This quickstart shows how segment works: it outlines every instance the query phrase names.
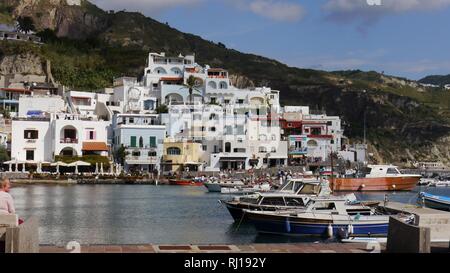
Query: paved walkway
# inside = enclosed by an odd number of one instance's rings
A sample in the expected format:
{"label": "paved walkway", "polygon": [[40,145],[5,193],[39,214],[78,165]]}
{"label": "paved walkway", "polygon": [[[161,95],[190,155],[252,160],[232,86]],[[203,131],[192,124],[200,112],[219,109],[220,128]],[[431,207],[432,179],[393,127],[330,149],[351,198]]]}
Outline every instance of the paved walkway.
{"label": "paved walkway", "polygon": [[[335,243],[302,243],[300,244],[263,244],[241,245],[144,245],[82,245],[80,249],[81,253],[365,253],[378,252],[370,248],[368,249],[366,244],[354,243],[347,244]],[[51,246],[40,246],[40,253],[71,253],[63,247]],[[381,246],[381,251],[384,251],[384,246]]]}

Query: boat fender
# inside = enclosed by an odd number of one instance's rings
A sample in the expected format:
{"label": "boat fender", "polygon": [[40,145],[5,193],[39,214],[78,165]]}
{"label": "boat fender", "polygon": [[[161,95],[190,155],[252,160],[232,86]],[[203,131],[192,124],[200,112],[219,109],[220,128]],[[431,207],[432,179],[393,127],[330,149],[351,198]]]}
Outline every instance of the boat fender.
{"label": "boat fender", "polygon": [[361,187],[364,188],[366,187],[365,184],[362,184]]}
{"label": "boat fender", "polygon": [[396,189],[396,185],[394,183],[392,187],[394,188],[392,189]]}
{"label": "boat fender", "polygon": [[353,225],[349,224],[348,227],[348,234],[353,234],[354,230],[353,229]]}
{"label": "boat fender", "polygon": [[286,217],[286,223],[285,221],[286,229],[287,233],[290,233],[291,231],[291,227],[289,217]]}
{"label": "boat fender", "polygon": [[329,224],[327,230],[328,235],[330,238],[333,237],[333,228],[331,224]]}

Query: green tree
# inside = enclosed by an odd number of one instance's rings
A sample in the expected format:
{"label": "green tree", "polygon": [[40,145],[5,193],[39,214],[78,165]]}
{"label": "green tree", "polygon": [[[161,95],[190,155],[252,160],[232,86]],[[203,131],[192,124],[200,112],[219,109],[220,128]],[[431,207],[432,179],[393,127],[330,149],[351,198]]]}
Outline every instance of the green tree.
{"label": "green tree", "polygon": [[25,33],[28,33],[36,30],[33,19],[31,17],[27,16],[23,17],[19,17],[17,18],[18,26],[19,30]]}
{"label": "green tree", "polygon": [[10,158],[5,147],[1,147],[0,145],[0,163],[2,163],[6,161],[9,161],[10,159]]}
{"label": "green tree", "polygon": [[168,107],[164,104],[162,104],[156,108],[156,112],[159,114],[164,113],[168,113]]}
{"label": "green tree", "polygon": [[[202,93],[202,90],[201,92],[200,88],[202,84],[202,80],[191,75],[191,76],[187,79],[186,84],[183,84],[184,87],[188,89],[189,89],[189,99],[191,105],[193,102],[193,92],[194,90],[200,93]],[[204,98],[202,95],[202,100],[203,102]]]}
{"label": "green tree", "polygon": [[117,148],[116,155],[116,160],[118,160],[120,164],[124,165],[125,160],[126,156],[128,153],[127,154],[126,149],[122,144],[121,146],[118,150]]}

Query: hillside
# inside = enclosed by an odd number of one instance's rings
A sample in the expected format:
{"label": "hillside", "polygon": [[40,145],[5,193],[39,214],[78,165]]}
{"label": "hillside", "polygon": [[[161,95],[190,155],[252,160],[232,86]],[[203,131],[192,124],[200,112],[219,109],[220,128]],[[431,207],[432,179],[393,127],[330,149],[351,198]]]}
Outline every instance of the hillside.
{"label": "hillside", "polygon": [[430,75],[418,81],[421,83],[428,84],[432,84],[436,85],[443,86],[447,84],[450,84],[450,74],[448,75]]}
{"label": "hillside", "polygon": [[0,59],[12,55],[34,54],[43,60],[50,60],[52,64],[52,73],[56,80],[75,89],[93,90],[110,85],[113,77],[126,75],[131,76],[141,76],[148,52],[165,52],[169,55],[195,53],[198,63],[229,69],[230,73],[246,82],[261,86],[270,86],[281,91],[282,104],[308,105],[314,110],[326,110],[328,114],[342,116],[345,126],[346,135],[354,141],[361,140],[363,133],[363,117],[366,112],[370,146],[378,161],[382,160],[400,163],[415,160],[441,160],[448,162],[450,158],[450,110],[450,96],[441,90],[433,90],[425,89],[416,82],[375,72],[345,71],[328,72],[290,67],[277,61],[260,56],[238,52],[223,45],[207,41],[198,36],[182,32],[137,13],[123,12],[107,13],[86,1],[82,0],[80,6],[68,6],[64,0],[5,0],[0,8],[0,14],[6,18],[10,17],[29,16],[33,18],[37,30],[47,43],[42,46],[4,42],[0,42]]}

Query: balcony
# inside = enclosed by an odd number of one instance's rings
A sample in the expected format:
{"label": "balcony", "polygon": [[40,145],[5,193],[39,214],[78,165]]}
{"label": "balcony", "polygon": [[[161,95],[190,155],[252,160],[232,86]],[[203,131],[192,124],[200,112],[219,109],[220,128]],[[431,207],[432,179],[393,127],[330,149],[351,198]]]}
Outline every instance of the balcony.
{"label": "balcony", "polygon": [[60,139],[60,143],[63,144],[78,144],[78,139],[66,138],[62,138],[64,139]]}
{"label": "balcony", "polygon": [[306,147],[304,148],[293,148],[289,149],[289,155],[303,155],[308,153],[308,148]]}

